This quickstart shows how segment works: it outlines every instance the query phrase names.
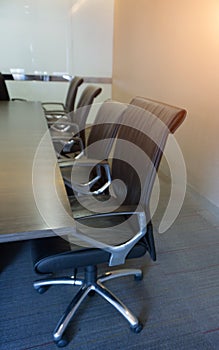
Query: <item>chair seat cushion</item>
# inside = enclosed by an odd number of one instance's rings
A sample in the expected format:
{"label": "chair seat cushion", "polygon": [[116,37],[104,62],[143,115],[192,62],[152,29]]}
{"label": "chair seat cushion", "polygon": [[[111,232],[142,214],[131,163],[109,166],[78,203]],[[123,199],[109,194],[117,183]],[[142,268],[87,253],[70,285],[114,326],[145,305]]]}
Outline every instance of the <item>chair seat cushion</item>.
{"label": "chair seat cushion", "polygon": [[[104,250],[96,248],[86,248],[75,245],[71,245],[68,241],[63,238],[59,237],[52,237],[48,238],[44,238],[35,240],[31,242],[32,246],[32,256],[34,267],[36,272],[41,273],[54,273],[62,271],[70,268],[72,269],[92,265],[96,265],[102,263],[109,262],[110,254]],[[142,256],[146,253],[147,249],[144,240],[138,242],[128,255],[127,258],[137,258]]]}
{"label": "chair seat cushion", "polygon": [[[76,231],[99,242],[111,245],[120,245],[131,239],[138,231],[138,225],[136,215],[132,217],[128,218],[122,215],[98,217],[93,218],[92,215],[95,214],[94,208],[100,212],[101,210],[118,206],[116,199],[107,195],[98,196],[99,200],[90,196],[81,196],[77,199],[73,196],[69,198],[76,224]],[[75,237],[73,229],[65,238],[55,237],[39,239],[32,242],[32,253],[35,270],[39,273],[55,273],[65,269],[83,267],[91,265],[96,265],[102,263],[108,263],[110,259],[111,254],[103,249],[93,247],[85,240],[80,237]],[[146,241],[143,239],[136,244],[128,254],[127,258],[137,258],[142,256],[147,252],[148,248]]]}

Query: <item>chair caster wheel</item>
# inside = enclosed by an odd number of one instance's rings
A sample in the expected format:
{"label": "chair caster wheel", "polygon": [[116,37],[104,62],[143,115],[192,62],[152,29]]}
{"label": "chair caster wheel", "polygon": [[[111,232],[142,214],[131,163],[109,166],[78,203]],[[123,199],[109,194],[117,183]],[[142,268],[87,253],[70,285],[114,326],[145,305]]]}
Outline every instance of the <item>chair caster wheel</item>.
{"label": "chair caster wheel", "polygon": [[40,294],[41,294],[45,293],[48,289],[49,287],[42,286],[37,288],[36,287],[36,291]]}
{"label": "chair caster wheel", "polygon": [[59,340],[55,341],[55,344],[58,346],[56,347],[62,348],[60,347],[65,347],[68,343],[67,339],[66,338],[62,338]]}
{"label": "chair caster wheel", "polygon": [[92,297],[93,296],[95,295],[95,290],[91,290],[88,294],[88,296]]}
{"label": "chair caster wheel", "polygon": [[135,333],[138,334],[136,333],[140,333],[143,328],[143,325],[139,322],[137,325],[133,326],[131,326],[131,330]]}
{"label": "chair caster wheel", "polygon": [[134,278],[136,281],[140,281],[143,280],[143,273],[139,274],[138,274],[134,276]]}

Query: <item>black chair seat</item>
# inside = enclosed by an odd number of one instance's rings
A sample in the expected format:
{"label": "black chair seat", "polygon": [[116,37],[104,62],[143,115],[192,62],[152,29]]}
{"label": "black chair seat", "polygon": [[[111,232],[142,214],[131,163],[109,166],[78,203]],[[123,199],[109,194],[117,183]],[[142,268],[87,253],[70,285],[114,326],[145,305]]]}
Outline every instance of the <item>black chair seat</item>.
{"label": "black chair seat", "polygon": [[[66,269],[73,269],[82,267],[89,266],[91,261],[93,265],[104,263],[109,263],[110,253],[100,249],[92,248],[85,248],[78,246],[74,245],[70,245],[68,241],[60,237],[52,237],[47,239],[38,239],[32,247],[32,255],[35,271],[38,273],[49,273],[58,272],[62,271]],[[139,241],[131,251],[128,256],[128,258],[137,258],[142,256],[146,253],[147,249],[146,245],[143,241]]]}

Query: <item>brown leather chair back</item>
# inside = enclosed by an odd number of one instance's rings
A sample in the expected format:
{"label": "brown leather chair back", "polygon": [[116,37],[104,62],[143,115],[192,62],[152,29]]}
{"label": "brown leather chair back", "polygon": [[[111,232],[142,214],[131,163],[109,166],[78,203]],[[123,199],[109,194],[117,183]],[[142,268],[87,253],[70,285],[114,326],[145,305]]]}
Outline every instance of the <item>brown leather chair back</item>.
{"label": "brown leather chair back", "polygon": [[131,204],[136,204],[140,203],[145,209],[149,213],[149,202],[155,178],[169,133],[173,133],[181,124],[185,118],[186,114],[185,110],[156,101],[140,97],[136,97],[131,102],[129,106],[122,116],[122,126],[119,128],[112,166],[112,178],[121,180],[125,183],[127,190],[126,197],[124,190],[120,189],[123,187],[115,185],[114,190],[117,196],[125,196],[124,203]]}
{"label": "brown leather chair back", "polygon": [[79,86],[83,83],[83,78],[81,77],[75,76],[71,81],[69,87],[66,98],[65,103],[65,109],[68,113],[74,110],[75,106],[76,97]]}
{"label": "brown leather chair back", "polygon": [[108,100],[103,103],[100,107],[98,111],[94,122],[92,125],[87,141],[87,150],[86,154],[88,158],[103,159],[107,159],[112,148],[113,143],[116,135],[118,131],[120,119],[122,114],[125,110],[128,107],[124,104],[114,101]]}
{"label": "brown leather chair back", "polygon": [[3,101],[9,101],[10,99],[9,95],[5,81],[5,80],[2,74],[0,72],[0,100]]}
{"label": "brown leather chair back", "polygon": [[92,85],[88,85],[82,92],[76,107],[75,111],[70,113],[71,119],[72,122],[77,124],[79,128],[80,132],[80,136],[83,141],[84,145],[85,143],[85,128],[88,115],[95,98],[100,94],[102,90],[100,87]]}

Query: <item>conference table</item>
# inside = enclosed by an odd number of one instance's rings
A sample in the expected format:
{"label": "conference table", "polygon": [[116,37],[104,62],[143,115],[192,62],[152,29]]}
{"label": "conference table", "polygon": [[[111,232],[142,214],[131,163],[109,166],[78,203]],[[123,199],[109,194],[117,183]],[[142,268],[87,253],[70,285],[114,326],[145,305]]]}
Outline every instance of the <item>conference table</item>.
{"label": "conference table", "polygon": [[70,207],[61,174],[44,114],[40,102],[12,101],[1,101],[0,106],[0,217],[0,242],[7,242],[21,240],[26,240],[44,237],[54,236],[63,233],[74,225]]}

